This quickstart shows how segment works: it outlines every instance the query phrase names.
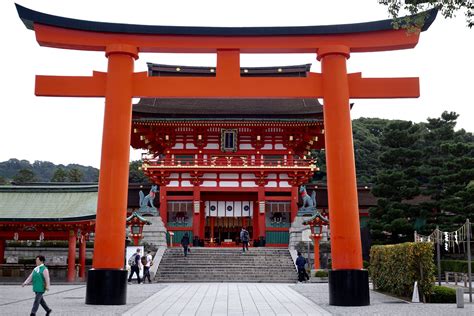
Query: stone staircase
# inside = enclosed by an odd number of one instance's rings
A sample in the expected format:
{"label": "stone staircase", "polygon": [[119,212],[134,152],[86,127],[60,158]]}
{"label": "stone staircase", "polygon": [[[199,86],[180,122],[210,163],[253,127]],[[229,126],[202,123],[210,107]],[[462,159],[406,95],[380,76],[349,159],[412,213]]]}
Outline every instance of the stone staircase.
{"label": "stone staircase", "polygon": [[165,253],[162,259],[155,277],[155,281],[160,282],[253,282],[295,283],[297,280],[297,273],[289,252],[287,248],[252,248],[243,255],[240,248],[209,248],[193,247],[187,257],[183,256],[182,248],[168,248]]}

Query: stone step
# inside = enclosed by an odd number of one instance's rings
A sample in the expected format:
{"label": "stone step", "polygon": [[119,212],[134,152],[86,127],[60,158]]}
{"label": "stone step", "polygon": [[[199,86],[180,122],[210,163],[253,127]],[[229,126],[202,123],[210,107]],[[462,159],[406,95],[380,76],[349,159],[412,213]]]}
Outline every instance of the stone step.
{"label": "stone step", "polygon": [[184,257],[182,248],[175,248],[167,249],[163,257],[155,277],[156,281],[161,282],[256,282],[294,283],[297,279],[297,274],[288,249],[284,248],[252,248],[247,253],[242,253],[240,248],[209,248],[193,247],[187,257]]}

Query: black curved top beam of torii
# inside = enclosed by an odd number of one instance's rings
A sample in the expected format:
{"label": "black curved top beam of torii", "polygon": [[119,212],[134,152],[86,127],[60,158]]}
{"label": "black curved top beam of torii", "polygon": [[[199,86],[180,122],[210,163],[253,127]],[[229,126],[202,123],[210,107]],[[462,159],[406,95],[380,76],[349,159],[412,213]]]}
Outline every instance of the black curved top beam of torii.
{"label": "black curved top beam of torii", "polygon": [[[172,35],[224,36],[273,36],[310,35],[339,34],[359,33],[388,30],[393,29],[393,20],[389,19],[377,21],[359,23],[332,25],[306,26],[278,27],[200,27],[145,25],[99,22],[67,18],[43,13],[29,9],[18,4],[15,4],[20,18],[28,29],[33,30],[34,24],[35,23],[57,27],[77,30],[110,33],[141,34]],[[435,19],[438,11],[437,8],[411,16],[414,18],[423,14],[427,17],[421,31],[427,30]]]}

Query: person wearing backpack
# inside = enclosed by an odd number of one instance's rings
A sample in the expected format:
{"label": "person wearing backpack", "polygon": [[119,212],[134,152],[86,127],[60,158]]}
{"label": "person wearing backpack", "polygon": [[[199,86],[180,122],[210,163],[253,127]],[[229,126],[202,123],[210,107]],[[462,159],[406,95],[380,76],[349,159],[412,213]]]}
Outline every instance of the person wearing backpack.
{"label": "person wearing backpack", "polygon": [[151,250],[146,253],[148,254],[141,257],[141,262],[143,266],[144,270],[143,277],[143,283],[145,283],[147,278],[148,278],[149,283],[152,283],[150,273],[150,269],[152,262]]}
{"label": "person wearing backpack", "polygon": [[49,290],[50,285],[50,281],[49,272],[47,268],[44,264],[45,260],[45,256],[40,255],[36,257],[36,266],[32,272],[24,282],[22,285],[22,287],[31,283],[33,283],[33,290],[35,294],[35,298],[32,309],[30,315],[35,316],[40,304],[45,310],[47,315],[51,315],[52,309],[48,307],[43,297],[44,293]]}
{"label": "person wearing backpack", "polygon": [[129,258],[128,262],[131,267],[130,276],[129,274],[128,282],[131,283],[132,277],[135,272],[137,275],[138,284],[140,284],[141,283],[141,279],[139,274],[140,268],[140,259],[141,257],[140,252],[140,248],[137,248],[136,253],[135,253]]}
{"label": "person wearing backpack", "polygon": [[247,251],[249,250],[248,246],[250,237],[249,236],[249,232],[244,228],[246,227],[242,227],[242,229],[240,233],[240,237],[242,244],[242,253],[245,253],[246,249]]}

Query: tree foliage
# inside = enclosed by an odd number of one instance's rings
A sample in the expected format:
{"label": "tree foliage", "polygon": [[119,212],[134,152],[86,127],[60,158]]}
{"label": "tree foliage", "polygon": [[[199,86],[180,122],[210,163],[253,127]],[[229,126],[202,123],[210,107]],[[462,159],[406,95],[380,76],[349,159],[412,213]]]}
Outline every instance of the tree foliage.
{"label": "tree foliage", "polygon": [[144,174],[142,170],[141,171],[142,162],[141,160],[138,160],[130,162],[129,169],[129,183],[149,183],[148,177]]}
{"label": "tree foliage", "polygon": [[451,18],[455,17],[457,13],[464,13],[466,20],[466,24],[470,29],[474,24],[474,2],[471,0],[407,0],[403,1],[399,0],[379,0],[378,2],[388,7],[388,12],[394,19],[394,24],[395,28],[401,27],[406,28],[410,28],[410,26],[420,27],[424,23],[426,16],[422,14],[414,19],[404,18],[399,18],[401,12],[405,11],[412,15],[429,10],[436,7],[444,18]]}
{"label": "tree foliage", "polygon": [[[50,182],[59,168],[68,174],[73,169],[78,169],[83,175],[81,181],[88,182],[98,182],[99,169],[93,167],[76,164],[62,165],[63,164],[57,165],[48,161],[36,161],[32,163],[26,160],[11,159],[0,163],[0,175],[8,182],[22,169],[27,169],[32,170],[35,174],[38,182]],[[67,177],[64,181],[68,181]]]}
{"label": "tree foliage", "polygon": [[59,169],[58,167],[54,173],[53,177],[51,178],[51,182],[66,182],[67,180],[67,176],[68,176],[67,172],[63,169],[59,167]]}
{"label": "tree foliage", "polygon": [[37,180],[35,173],[30,169],[22,169],[18,171],[18,172],[13,178],[13,182],[20,184],[34,182],[38,181]]}
{"label": "tree foliage", "polygon": [[81,182],[82,180],[83,175],[81,171],[79,169],[75,168],[74,168],[70,170],[69,171],[67,175],[69,181],[72,182]]}
{"label": "tree foliage", "polygon": [[382,167],[377,173],[374,179],[372,192],[378,199],[377,207],[370,209],[370,224],[372,240],[377,243],[393,243],[410,240],[414,230],[424,233],[430,233],[438,224],[442,230],[453,231],[463,224],[466,218],[471,218],[474,214],[474,139],[472,134],[464,130],[454,131],[458,114],[452,112],[443,112],[440,118],[429,118],[427,123],[414,123],[402,121],[391,122],[384,129],[380,140],[381,150],[380,160]]}

